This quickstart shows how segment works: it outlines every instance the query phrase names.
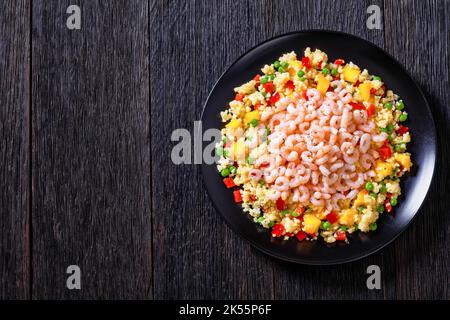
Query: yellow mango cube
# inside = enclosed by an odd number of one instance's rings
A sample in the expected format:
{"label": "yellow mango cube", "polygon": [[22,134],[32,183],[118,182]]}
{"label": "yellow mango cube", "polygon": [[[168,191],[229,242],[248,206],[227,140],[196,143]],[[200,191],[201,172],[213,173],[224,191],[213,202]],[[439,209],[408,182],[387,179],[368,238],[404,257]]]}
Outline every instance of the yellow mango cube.
{"label": "yellow mango cube", "polygon": [[365,190],[361,190],[357,195],[357,196],[354,203],[354,207],[356,207],[363,206],[365,203],[364,197],[367,193],[367,191]]}
{"label": "yellow mango cube", "polygon": [[356,83],[358,80],[359,76],[361,72],[359,68],[356,66],[350,66],[348,63],[343,69],[344,80],[349,82],[352,83]]}
{"label": "yellow mango cube", "polygon": [[323,96],[326,93],[329,87],[330,83],[330,81],[326,79],[323,75],[320,74],[318,80],[317,85],[317,89]]}
{"label": "yellow mango cube", "polygon": [[301,62],[297,60],[292,60],[294,61],[290,61],[290,66],[296,71],[300,70],[302,67],[302,66]]}
{"label": "yellow mango cube", "polygon": [[321,220],[315,216],[311,214],[306,214],[305,216],[304,214],[303,227],[303,231],[309,234],[313,234],[317,233],[321,223]]}
{"label": "yellow mango cube", "polygon": [[378,160],[376,163],[375,170],[377,181],[380,181],[393,173],[393,165],[390,163]]}
{"label": "yellow mango cube", "polygon": [[232,119],[226,126],[226,128],[229,128],[236,129],[241,126],[241,121],[237,119]]}
{"label": "yellow mango cube", "polygon": [[237,160],[244,162],[246,158],[246,148],[245,144],[243,140],[239,140],[233,143],[233,151],[234,159]]}
{"label": "yellow mango cube", "polygon": [[244,121],[245,125],[248,125],[251,121],[255,119],[259,121],[260,117],[260,112],[257,110],[253,110],[255,111],[247,112],[244,117]]}
{"label": "yellow mango cube", "polygon": [[355,222],[355,216],[357,212],[355,209],[344,209],[340,214],[339,223],[346,226],[351,227]]}
{"label": "yellow mango cube", "polygon": [[411,163],[410,154],[405,153],[401,153],[399,154],[395,154],[394,158],[405,170],[409,171],[411,166]]}
{"label": "yellow mango cube", "polygon": [[361,98],[365,101],[369,101],[371,96],[370,89],[371,91],[371,86],[370,82],[364,82],[366,83],[361,83],[359,86],[359,91]]}

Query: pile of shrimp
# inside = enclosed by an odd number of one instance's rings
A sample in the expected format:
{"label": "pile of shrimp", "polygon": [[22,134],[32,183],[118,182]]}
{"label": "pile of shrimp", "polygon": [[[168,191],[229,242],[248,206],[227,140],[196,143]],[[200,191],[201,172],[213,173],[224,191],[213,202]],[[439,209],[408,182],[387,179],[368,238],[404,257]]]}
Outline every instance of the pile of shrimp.
{"label": "pile of shrimp", "polygon": [[289,199],[293,202],[325,207],[329,210],[339,210],[338,200],[353,199],[364,182],[375,175],[373,168],[378,157],[377,146],[388,138],[386,133],[377,134],[374,122],[370,121],[365,110],[354,110],[350,104],[352,97],[351,92],[342,87],[342,82],[337,80],[331,83],[335,89],[326,93],[324,98],[316,88],[307,89],[305,98],[297,94],[291,98],[285,97],[279,100],[273,108],[267,108],[262,112],[261,121],[269,124],[270,132],[268,140],[267,152],[256,159],[249,173],[250,178],[256,180],[264,179],[270,187],[268,198],[272,200]]}

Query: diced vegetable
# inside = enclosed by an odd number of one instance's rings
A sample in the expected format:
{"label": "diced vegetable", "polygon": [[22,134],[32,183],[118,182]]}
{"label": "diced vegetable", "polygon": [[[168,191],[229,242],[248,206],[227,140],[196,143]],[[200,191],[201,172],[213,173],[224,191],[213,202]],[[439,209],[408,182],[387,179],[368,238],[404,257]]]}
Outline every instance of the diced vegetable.
{"label": "diced vegetable", "polygon": [[239,203],[242,202],[242,198],[240,190],[235,190],[234,192],[233,190],[233,195],[235,203]]}
{"label": "diced vegetable", "polygon": [[285,227],[282,224],[278,223],[274,225],[272,231],[272,236],[274,237],[278,237],[282,236],[285,231]]}
{"label": "diced vegetable", "polygon": [[226,187],[228,188],[232,188],[236,186],[233,179],[230,177],[223,179],[223,181]]}
{"label": "diced vegetable", "polygon": [[229,176],[230,172],[229,168],[225,168],[221,170],[221,175],[222,177],[226,177]]}
{"label": "diced vegetable", "polygon": [[332,224],[336,223],[339,219],[339,215],[336,212],[332,211],[326,216],[327,221],[331,223]]}
{"label": "diced vegetable", "polygon": [[276,206],[278,210],[284,210],[286,209],[286,205],[285,201],[280,198],[276,200]]}
{"label": "diced vegetable", "polygon": [[303,57],[301,61],[303,66],[306,68],[310,68],[311,67],[311,63],[309,58],[307,57]]}
{"label": "diced vegetable", "polygon": [[300,231],[295,234],[296,238],[300,241],[303,241],[307,236],[305,232],[301,231]]}
{"label": "diced vegetable", "polygon": [[336,231],[335,237],[337,241],[345,241],[347,237],[346,232],[341,230],[337,230],[339,231]]}

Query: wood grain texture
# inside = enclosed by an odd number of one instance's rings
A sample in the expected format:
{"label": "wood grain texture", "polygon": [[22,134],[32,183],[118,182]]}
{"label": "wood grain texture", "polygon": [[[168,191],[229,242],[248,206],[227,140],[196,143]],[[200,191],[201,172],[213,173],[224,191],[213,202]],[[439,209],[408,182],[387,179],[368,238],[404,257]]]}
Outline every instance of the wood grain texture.
{"label": "wood grain texture", "polygon": [[438,162],[432,187],[418,217],[399,239],[395,242],[396,258],[396,278],[397,298],[406,299],[450,299],[449,278],[450,252],[448,246],[450,239],[450,217],[448,213],[450,202],[448,195],[450,188],[450,173],[449,169],[450,145],[448,138],[450,134],[450,85],[449,72],[450,22],[448,14],[450,13],[450,2],[445,0],[419,1],[385,1],[386,31],[386,47],[405,67],[423,88],[431,105],[438,136]]}
{"label": "wood grain texture", "polygon": [[28,1],[0,1],[0,182],[0,299],[25,299],[29,297],[29,195],[29,121],[30,117],[29,102],[29,34],[30,30],[29,25],[30,8]]}
{"label": "wood grain texture", "polygon": [[[33,1],[33,126],[32,172],[33,176],[33,232],[33,299],[73,299],[152,298],[152,289],[150,186],[150,171],[148,35],[148,2],[135,0],[131,1],[76,1],[82,12],[82,30],[71,31],[66,28],[66,9],[72,1]],[[66,286],[66,268],[72,264],[80,266],[82,274],[82,290],[68,290]]]}
{"label": "wood grain texture", "polygon": [[[154,288],[155,298],[161,299],[244,298],[272,298],[272,268],[269,258],[251,248],[227,228],[212,207],[202,183],[199,167],[194,165],[175,165],[171,162],[170,150],[173,145],[170,141],[172,131],[177,128],[186,128],[192,132],[194,121],[200,119],[202,108],[209,91],[224,69],[244,51],[262,40],[271,31],[259,21],[266,13],[267,1],[252,2],[244,1],[161,1],[154,1],[150,11],[151,47],[151,64],[152,152],[153,202]],[[256,29],[258,32],[249,32],[249,28]]]}

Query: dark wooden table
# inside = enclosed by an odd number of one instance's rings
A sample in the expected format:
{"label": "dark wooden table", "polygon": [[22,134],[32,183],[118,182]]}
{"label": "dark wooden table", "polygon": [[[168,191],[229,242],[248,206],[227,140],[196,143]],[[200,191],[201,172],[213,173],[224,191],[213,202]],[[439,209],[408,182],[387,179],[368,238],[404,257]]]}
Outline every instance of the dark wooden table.
{"label": "dark wooden table", "polygon": [[[450,299],[449,282],[450,203],[449,146],[450,93],[449,88],[450,0],[290,1],[249,0],[181,1],[154,0],[112,1],[53,1],[1,0],[0,8],[0,299],[81,299],[100,298],[177,299],[181,298],[328,299]],[[344,265],[323,267],[299,266],[275,260],[255,250],[227,228],[212,206],[202,185],[199,165],[172,165],[170,135],[175,128],[193,129],[193,122],[199,119],[203,105],[214,83],[227,66],[249,48],[272,36],[300,29],[328,29],[344,31],[367,39],[385,49],[400,61],[424,89],[431,103],[439,140],[437,172],[431,191],[417,219],[394,243],[368,258]],[[371,3],[380,6],[384,22],[382,31],[366,28],[366,9]],[[366,286],[366,267],[373,264],[379,265],[382,273],[382,290],[368,290]],[[71,4],[78,4],[82,11],[82,30],[68,30],[66,9]],[[68,265],[79,265],[82,273],[82,290],[67,290],[66,285]]]}

